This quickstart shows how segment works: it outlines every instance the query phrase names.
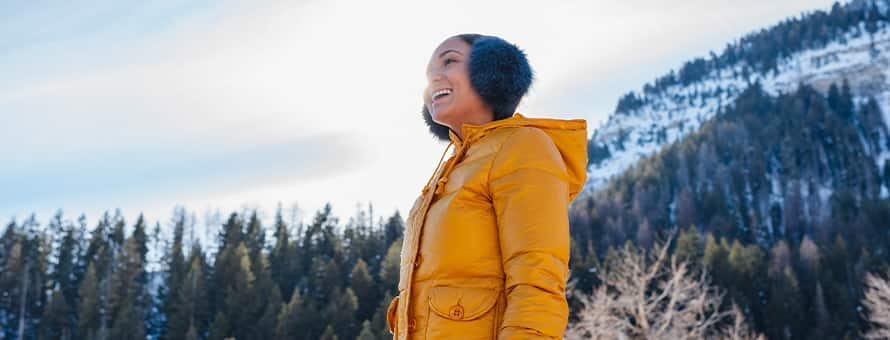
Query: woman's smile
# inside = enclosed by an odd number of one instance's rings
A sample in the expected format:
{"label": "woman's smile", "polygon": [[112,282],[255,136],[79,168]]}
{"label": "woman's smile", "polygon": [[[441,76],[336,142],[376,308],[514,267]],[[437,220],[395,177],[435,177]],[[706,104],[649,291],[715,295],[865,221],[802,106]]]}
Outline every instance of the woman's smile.
{"label": "woman's smile", "polygon": [[448,103],[452,97],[452,89],[448,88],[444,88],[433,92],[432,97],[432,106],[437,107],[438,105]]}

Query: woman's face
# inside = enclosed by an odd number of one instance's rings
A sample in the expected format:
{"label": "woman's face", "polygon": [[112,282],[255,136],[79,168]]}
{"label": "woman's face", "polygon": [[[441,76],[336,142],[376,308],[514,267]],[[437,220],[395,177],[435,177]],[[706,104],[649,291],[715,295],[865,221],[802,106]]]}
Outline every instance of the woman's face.
{"label": "woman's face", "polygon": [[426,75],[428,82],[423,94],[423,100],[434,121],[440,124],[451,127],[455,132],[460,132],[461,124],[465,122],[478,123],[480,115],[488,112],[484,105],[483,101],[471,86],[467,63],[471,46],[458,37],[452,37],[441,43],[433,53],[427,67]]}

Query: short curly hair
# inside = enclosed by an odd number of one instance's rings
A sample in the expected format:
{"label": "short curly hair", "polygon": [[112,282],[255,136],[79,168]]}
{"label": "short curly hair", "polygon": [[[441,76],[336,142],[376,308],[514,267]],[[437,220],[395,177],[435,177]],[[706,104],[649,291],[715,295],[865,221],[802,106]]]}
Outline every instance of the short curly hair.
{"label": "short curly hair", "polygon": [[[534,80],[534,73],[523,50],[499,37],[477,34],[460,34],[453,36],[461,39],[471,46],[468,62],[468,70],[471,86],[479,95],[487,107],[492,110],[495,120],[505,119],[512,116],[522,98],[528,91]],[[436,123],[432,118],[427,105],[423,104],[422,115],[431,133],[440,140],[450,141],[449,133],[450,127]]]}

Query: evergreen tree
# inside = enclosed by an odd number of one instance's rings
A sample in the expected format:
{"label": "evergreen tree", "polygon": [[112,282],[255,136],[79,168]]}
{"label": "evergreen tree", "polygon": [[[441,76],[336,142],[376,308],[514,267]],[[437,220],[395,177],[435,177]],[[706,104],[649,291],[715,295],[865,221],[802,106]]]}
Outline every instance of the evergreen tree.
{"label": "evergreen tree", "polygon": [[241,339],[249,339],[255,320],[255,309],[257,298],[254,288],[255,282],[255,276],[251,269],[251,262],[248,256],[248,250],[242,242],[224,250],[216,266],[217,282],[220,286],[222,292],[219,311],[223,312],[230,326],[230,333],[225,335]]}
{"label": "evergreen tree", "polygon": [[134,306],[134,300],[125,300],[122,306],[120,306],[110,331],[110,339],[131,340],[142,340],[146,339],[143,319],[145,313],[139,308]]}
{"label": "evergreen tree", "polygon": [[378,287],[369,273],[367,265],[364,260],[359,259],[353,268],[350,275],[350,286],[355,293],[358,304],[358,309],[356,313],[356,318],[360,320],[370,319],[374,310],[376,307]]}
{"label": "evergreen tree", "polygon": [[64,228],[64,235],[60,243],[59,249],[54,271],[51,280],[57,284],[68,306],[75,306],[78,296],[77,292],[80,276],[78,272],[80,247],[83,241],[82,236],[73,225],[69,225]]}
{"label": "evergreen tree", "polygon": [[348,287],[344,289],[336,289],[331,296],[328,304],[322,312],[324,321],[325,319],[332,325],[337,325],[336,330],[338,338],[349,339],[354,339],[359,330],[355,315],[358,305],[357,299],[352,289]]}
{"label": "evergreen tree", "polygon": [[400,263],[401,239],[400,239],[390,245],[382,262],[379,275],[383,289],[396,291],[399,279]]}
{"label": "evergreen tree", "polygon": [[678,259],[679,260],[694,264],[695,263],[699,263],[703,254],[703,248],[700,237],[695,225],[690,225],[689,227],[681,231],[676,243],[676,248],[674,252]]}
{"label": "evergreen tree", "polygon": [[147,238],[145,233],[144,222],[140,216],[130,237],[126,239],[124,246],[117,257],[116,266],[110,281],[111,289],[109,296],[109,309],[112,317],[111,336],[115,339],[124,339],[115,335],[124,336],[124,333],[128,333],[127,337],[141,335],[143,339],[146,332],[143,321],[147,315],[147,310],[151,305],[148,289],[148,278],[145,265],[147,250]]}
{"label": "evergreen tree", "polygon": [[306,322],[309,321],[309,311],[304,308],[302,299],[298,290],[295,289],[288,303],[282,306],[277,318],[275,336],[275,340],[296,339],[303,339],[307,337],[307,332],[308,328]]}
{"label": "evergreen tree", "polygon": [[207,265],[200,245],[195,243],[190,253],[190,265],[178,292],[175,292],[175,299],[170,299],[177,308],[169,316],[164,333],[169,339],[176,339],[187,338],[189,332],[194,331],[196,335],[203,332],[210,321],[210,311],[206,279],[207,273]]}
{"label": "evergreen tree", "polygon": [[[173,240],[165,255],[165,283],[160,297],[163,302],[162,307],[164,315],[168,315],[167,322],[178,322],[182,320],[171,320],[169,316],[180,315],[184,312],[180,310],[187,310],[187,306],[184,306],[185,302],[181,300],[180,294],[186,273],[188,269],[185,258],[184,249],[184,235],[185,227],[188,222],[188,216],[184,207],[177,207],[174,211],[174,215],[172,220],[173,228]],[[176,328],[182,326],[176,326],[164,325],[161,335],[161,339],[176,339],[181,336],[182,332],[187,331],[187,324],[184,329]],[[176,335],[169,333],[171,331],[177,331]]]}
{"label": "evergreen tree", "polygon": [[336,340],[340,338],[336,335],[336,334],[333,327],[329,323],[326,327],[320,338],[320,340]]}
{"label": "evergreen tree", "polygon": [[254,259],[258,258],[265,245],[265,232],[256,210],[253,210],[250,217],[245,235],[245,244],[248,250],[248,254],[249,258]]}
{"label": "evergreen tree", "polygon": [[40,329],[40,339],[52,339],[69,340],[73,338],[74,330],[74,317],[73,310],[70,306],[61,290],[57,288],[53,290],[49,303],[46,307],[41,318]]}
{"label": "evergreen tree", "polygon": [[375,340],[377,339],[374,334],[373,330],[371,327],[371,323],[367,320],[365,320],[362,324],[361,332],[359,334],[357,338],[357,340]]}
{"label": "evergreen tree", "polygon": [[724,241],[718,242],[717,239],[712,234],[708,233],[706,237],[706,243],[702,261],[704,265],[712,274],[715,282],[719,284],[724,284],[730,281],[730,279],[727,274],[728,260],[728,250]]}
{"label": "evergreen tree", "polygon": [[272,286],[269,291],[267,300],[262,313],[255,325],[255,330],[251,335],[254,339],[261,340],[265,340],[274,339],[276,333],[278,313],[282,310],[282,299],[277,286]]}
{"label": "evergreen tree", "polygon": [[387,221],[384,227],[384,238],[383,243],[386,247],[391,244],[397,240],[403,237],[404,228],[404,223],[398,211],[396,211]]}
{"label": "evergreen tree", "polygon": [[371,321],[371,327],[378,339],[390,339],[392,336],[388,328],[387,319],[387,314],[389,305],[394,297],[389,291],[386,291],[380,301]]}
{"label": "evergreen tree", "polygon": [[209,329],[208,340],[224,340],[228,338],[232,328],[228,320],[223,312],[217,312]]}
{"label": "evergreen tree", "polygon": [[295,249],[290,240],[290,231],[288,225],[284,222],[281,205],[279,204],[275,217],[275,243],[269,255],[270,269],[270,274],[272,278],[277,284],[283,296],[291,296],[297,279],[294,272],[295,268],[294,262],[296,258]]}
{"label": "evergreen tree", "polygon": [[82,340],[90,340],[97,339],[100,333],[101,321],[101,309],[99,297],[99,281],[96,268],[94,264],[90,263],[79,289],[80,302],[78,309],[78,320],[76,338]]}

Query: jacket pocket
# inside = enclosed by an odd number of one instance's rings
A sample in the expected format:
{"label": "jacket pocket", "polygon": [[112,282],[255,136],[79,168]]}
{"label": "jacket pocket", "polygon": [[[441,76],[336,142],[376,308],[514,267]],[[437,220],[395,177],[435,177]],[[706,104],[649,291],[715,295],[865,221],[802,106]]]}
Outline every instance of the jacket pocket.
{"label": "jacket pocket", "polygon": [[429,298],[429,318],[427,328],[427,339],[459,338],[464,339],[489,339],[493,333],[496,318],[493,306],[497,304],[498,293],[495,289],[471,287],[436,286],[431,288]]}
{"label": "jacket pocket", "polygon": [[397,320],[396,316],[399,297],[397,294],[391,301],[388,307],[386,316],[387,320],[387,325],[389,330],[391,334],[395,334],[395,329]]}

